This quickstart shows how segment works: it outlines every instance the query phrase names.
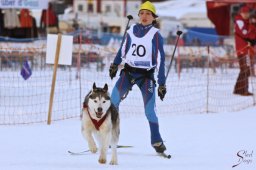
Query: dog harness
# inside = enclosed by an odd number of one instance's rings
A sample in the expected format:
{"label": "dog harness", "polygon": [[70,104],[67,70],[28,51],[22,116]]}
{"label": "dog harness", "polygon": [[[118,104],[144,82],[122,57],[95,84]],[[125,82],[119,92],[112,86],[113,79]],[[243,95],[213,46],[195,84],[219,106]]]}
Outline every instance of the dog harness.
{"label": "dog harness", "polygon": [[88,108],[88,106],[84,105],[83,108],[86,109],[87,109],[88,114],[93,124],[98,131],[100,127],[106,119],[108,115],[108,111],[100,120],[96,120],[92,118]]}

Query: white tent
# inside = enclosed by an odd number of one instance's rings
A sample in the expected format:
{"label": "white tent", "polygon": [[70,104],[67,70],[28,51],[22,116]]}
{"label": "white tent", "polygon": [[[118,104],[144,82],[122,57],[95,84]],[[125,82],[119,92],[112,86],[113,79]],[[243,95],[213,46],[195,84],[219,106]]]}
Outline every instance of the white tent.
{"label": "white tent", "polygon": [[169,1],[154,3],[155,6],[157,11],[157,14],[161,17],[165,16],[166,17],[175,17],[178,19],[179,19],[183,16],[189,13],[201,13],[206,14],[207,10],[206,7],[205,0],[172,0],[174,1]]}
{"label": "white tent", "polygon": [[154,3],[157,11],[157,13],[160,17],[162,16],[175,17],[178,19],[179,19],[184,15],[188,13],[203,13],[205,14],[207,10],[206,9],[205,0],[175,0],[173,1],[169,1]]}
{"label": "white tent", "polygon": [[184,25],[188,27],[214,27],[214,26],[208,18],[207,16],[207,12],[205,0],[172,0],[174,1],[169,1],[154,3],[156,7],[157,13],[158,14],[160,18],[165,17],[175,18],[181,22]]}

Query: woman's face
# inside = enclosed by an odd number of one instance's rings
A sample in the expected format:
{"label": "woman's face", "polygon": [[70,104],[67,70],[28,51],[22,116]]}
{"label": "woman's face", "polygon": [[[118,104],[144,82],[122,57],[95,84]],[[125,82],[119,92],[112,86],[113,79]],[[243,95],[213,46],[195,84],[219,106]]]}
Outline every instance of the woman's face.
{"label": "woman's face", "polygon": [[152,24],[152,23],[154,19],[154,18],[151,11],[147,10],[140,10],[139,13],[140,23],[145,26],[146,25]]}

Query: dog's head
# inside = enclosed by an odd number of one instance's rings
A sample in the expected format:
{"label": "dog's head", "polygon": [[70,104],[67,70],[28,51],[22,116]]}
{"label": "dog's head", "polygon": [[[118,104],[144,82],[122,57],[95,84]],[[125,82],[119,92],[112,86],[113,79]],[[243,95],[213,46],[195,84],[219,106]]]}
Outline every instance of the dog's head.
{"label": "dog's head", "polygon": [[110,97],[108,91],[108,86],[106,83],[103,88],[96,87],[96,86],[95,82],[93,85],[93,89],[91,91],[88,96],[88,101],[87,106],[90,111],[91,117],[94,119],[101,119],[107,112],[111,105]]}

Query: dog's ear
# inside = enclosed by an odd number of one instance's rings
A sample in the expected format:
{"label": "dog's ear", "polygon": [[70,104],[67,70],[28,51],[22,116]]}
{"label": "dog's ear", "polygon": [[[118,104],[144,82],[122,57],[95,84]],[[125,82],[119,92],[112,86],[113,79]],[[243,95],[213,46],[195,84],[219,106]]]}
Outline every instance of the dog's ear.
{"label": "dog's ear", "polygon": [[96,86],[95,81],[93,84],[93,91],[95,91],[97,87]]}
{"label": "dog's ear", "polygon": [[105,84],[103,89],[106,93],[108,90],[108,86],[109,85]]}

